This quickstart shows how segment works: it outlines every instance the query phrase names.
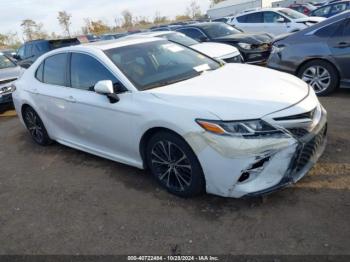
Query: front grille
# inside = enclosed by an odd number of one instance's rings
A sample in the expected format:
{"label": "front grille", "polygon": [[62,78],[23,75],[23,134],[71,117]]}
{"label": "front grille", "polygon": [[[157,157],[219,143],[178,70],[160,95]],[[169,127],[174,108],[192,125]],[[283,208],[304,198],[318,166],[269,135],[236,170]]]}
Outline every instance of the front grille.
{"label": "front grille", "polygon": [[242,59],[240,55],[234,57],[231,57],[223,60],[227,63],[242,63]]}
{"label": "front grille", "polygon": [[300,150],[297,158],[295,164],[295,172],[297,173],[303,169],[315,154],[320,146],[321,146],[325,138],[327,131],[327,126],[325,126],[316,136],[307,143],[302,146]]}
{"label": "front grille", "polygon": [[314,115],[316,111],[316,108],[308,112],[296,115],[289,116],[283,117],[274,118],[275,121],[286,121],[291,120],[308,119],[313,119]]}
{"label": "front grille", "polygon": [[0,85],[4,84],[9,83],[16,80],[18,78],[10,78],[12,79],[8,79],[0,80]]}

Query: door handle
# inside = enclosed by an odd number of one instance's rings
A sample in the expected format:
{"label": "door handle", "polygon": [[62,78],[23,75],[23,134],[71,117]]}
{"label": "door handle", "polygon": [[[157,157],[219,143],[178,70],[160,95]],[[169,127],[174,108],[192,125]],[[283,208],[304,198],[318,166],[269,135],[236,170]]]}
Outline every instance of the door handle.
{"label": "door handle", "polygon": [[38,90],[35,88],[31,90],[31,93],[35,94],[39,94]]}
{"label": "door handle", "polygon": [[340,43],[336,43],[338,44],[334,47],[339,48],[343,48],[350,47],[350,43],[346,42],[338,42]]}
{"label": "door handle", "polygon": [[76,102],[76,100],[73,96],[69,96],[64,99],[69,102],[74,103]]}

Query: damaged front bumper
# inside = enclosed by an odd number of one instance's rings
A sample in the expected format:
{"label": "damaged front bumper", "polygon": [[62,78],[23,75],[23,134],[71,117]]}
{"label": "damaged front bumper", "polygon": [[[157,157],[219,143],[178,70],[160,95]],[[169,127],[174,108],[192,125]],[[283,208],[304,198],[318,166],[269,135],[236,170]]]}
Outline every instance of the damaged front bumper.
{"label": "damaged front bumper", "polygon": [[279,183],[271,187],[255,192],[250,193],[245,196],[249,197],[260,196],[269,194],[275,191],[288,186],[297,182],[307,174],[310,169],[314,166],[323,153],[326,147],[327,141],[327,129],[326,114],[324,110],[323,111],[322,118],[319,125],[309,134],[308,134],[306,138],[300,139],[298,141],[298,145],[296,151],[291,160],[288,169],[283,177]]}
{"label": "damaged front bumper", "polygon": [[202,166],[206,181],[206,191],[209,193],[226,197],[233,197],[237,198],[249,196],[258,196],[270,193],[299,181],[313,166],[322,154],[326,145],[327,121],[327,114],[321,105],[318,105],[318,115],[311,128],[306,133],[300,134],[291,129],[281,127],[285,132],[286,136],[276,137],[266,137],[258,139],[249,139],[226,136],[219,136],[205,132],[200,134],[196,133],[188,134],[185,138],[194,150]]}

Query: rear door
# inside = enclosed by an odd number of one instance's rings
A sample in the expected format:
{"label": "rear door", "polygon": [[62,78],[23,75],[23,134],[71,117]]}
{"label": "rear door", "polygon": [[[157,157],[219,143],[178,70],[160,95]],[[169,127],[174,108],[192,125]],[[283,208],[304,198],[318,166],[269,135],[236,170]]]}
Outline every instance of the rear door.
{"label": "rear door", "polygon": [[28,92],[32,93],[32,97],[35,102],[35,105],[40,108],[41,116],[45,125],[53,139],[58,139],[66,136],[65,127],[67,123],[66,119],[67,107],[67,103],[69,100],[69,91],[70,89],[67,84],[67,71],[68,53],[62,53],[53,55],[45,59],[38,68],[35,74],[36,82],[35,86],[28,87]]}
{"label": "rear door", "polygon": [[350,69],[349,71],[350,65],[350,19],[345,19],[339,26],[337,30],[335,31],[333,36],[329,39],[328,43],[333,56],[337,63],[341,71],[341,76],[343,79],[343,84],[350,87]]}

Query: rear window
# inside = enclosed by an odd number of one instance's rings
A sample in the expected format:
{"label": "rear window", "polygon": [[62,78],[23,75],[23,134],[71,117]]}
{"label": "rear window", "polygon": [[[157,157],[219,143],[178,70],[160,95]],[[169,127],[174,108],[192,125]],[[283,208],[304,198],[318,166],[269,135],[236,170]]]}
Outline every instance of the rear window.
{"label": "rear window", "polygon": [[64,53],[65,54],[60,54],[54,55],[45,59],[44,65],[43,82],[53,85],[66,86],[66,70],[67,60],[68,54]]}
{"label": "rear window", "polygon": [[69,39],[53,40],[49,41],[50,50],[51,50],[59,48],[66,47],[74,45],[79,45],[80,43],[80,41],[76,38],[71,38],[73,39]]}

